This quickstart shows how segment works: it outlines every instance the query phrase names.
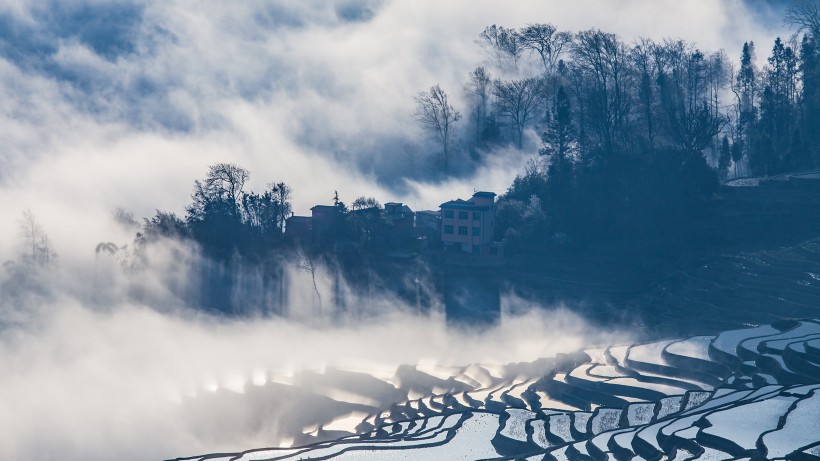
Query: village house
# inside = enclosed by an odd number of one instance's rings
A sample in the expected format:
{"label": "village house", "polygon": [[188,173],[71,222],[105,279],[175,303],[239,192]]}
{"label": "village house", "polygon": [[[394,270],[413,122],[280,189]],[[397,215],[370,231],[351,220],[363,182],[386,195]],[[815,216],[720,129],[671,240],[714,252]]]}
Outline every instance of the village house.
{"label": "village house", "polygon": [[305,243],[310,241],[312,228],[311,221],[311,217],[305,216],[300,216],[292,215],[286,219],[285,230],[285,238],[291,241]]}
{"label": "village house", "polygon": [[311,208],[311,216],[292,216],[286,219],[286,238],[292,241],[298,241],[303,243],[330,240],[341,235],[345,221],[352,225],[359,238],[369,241],[382,240],[386,242],[392,247],[409,247],[416,235],[415,222],[415,214],[406,204],[394,202],[385,203],[384,210],[376,206],[351,210],[345,214],[339,207],[331,205],[316,205]]}
{"label": "village house", "polygon": [[312,227],[315,232],[321,233],[334,226],[340,218],[340,210],[337,206],[331,205],[316,205],[311,208],[311,217]]}
{"label": "village house", "polygon": [[440,244],[441,223],[439,210],[422,210],[415,213],[415,234],[419,244],[417,245],[419,249],[439,248]]}
{"label": "village house", "polygon": [[392,239],[395,244],[405,244],[414,237],[415,229],[415,213],[406,205],[396,202],[389,202],[384,205],[383,213],[385,218],[390,225],[392,230]]}
{"label": "village house", "polygon": [[311,216],[292,216],[286,220],[286,238],[304,243],[331,240],[343,231],[346,222],[351,226],[359,240],[370,242],[381,242],[392,250],[407,249],[423,250],[437,248],[475,255],[497,257],[502,256],[502,244],[493,241],[495,213],[495,192],[477,192],[468,200],[457,199],[440,204],[440,211],[425,211],[413,212],[407,205],[397,202],[387,202],[383,208],[371,207],[343,213],[339,207],[331,205],[317,205],[311,208]]}
{"label": "village house", "polygon": [[336,231],[341,223],[343,217],[339,208],[332,205],[317,205],[311,208],[311,216],[297,216],[293,215],[286,219],[285,235],[287,239],[304,243],[326,238]]}
{"label": "village house", "polygon": [[500,245],[493,242],[493,233],[495,214],[495,192],[476,192],[470,200],[456,199],[440,204],[441,228],[441,240],[445,250],[457,251],[484,256],[500,256]]}

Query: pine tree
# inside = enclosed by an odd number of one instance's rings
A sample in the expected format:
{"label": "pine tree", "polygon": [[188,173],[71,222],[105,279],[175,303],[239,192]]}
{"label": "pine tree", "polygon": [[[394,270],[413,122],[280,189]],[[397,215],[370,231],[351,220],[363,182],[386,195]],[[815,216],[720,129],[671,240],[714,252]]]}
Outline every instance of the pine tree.
{"label": "pine tree", "polygon": [[732,156],[731,149],[729,141],[728,136],[724,135],[721,142],[720,153],[718,164],[718,169],[719,177],[724,180],[728,178],[728,169],[731,164],[732,160]]}
{"label": "pine tree", "polygon": [[757,117],[757,109],[755,105],[757,94],[757,69],[755,65],[755,51],[754,42],[748,42],[743,44],[740,67],[737,78],[737,82],[739,95],[739,111],[738,126],[739,138],[743,141],[740,146],[742,150],[741,157],[749,155],[748,148],[753,145],[751,138],[753,127]]}
{"label": "pine tree", "polygon": [[801,46],[799,71],[802,78],[802,92],[801,96],[802,114],[802,126],[804,151],[808,157],[802,162],[815,168],[820,167],[820,116],[820,79],[820,48],[817,37],[807,33],[803,38]]}
{"label": "pine tree", "polygon": [[571,118],[571,106],[569,98],[562,85],[557,91],[555,101],[552,117],[547,130],[542,136],[544,147],[538,152],[542,155],[564,157],[570,156],[574,153],[576,146],[576,141],[575,133]]}

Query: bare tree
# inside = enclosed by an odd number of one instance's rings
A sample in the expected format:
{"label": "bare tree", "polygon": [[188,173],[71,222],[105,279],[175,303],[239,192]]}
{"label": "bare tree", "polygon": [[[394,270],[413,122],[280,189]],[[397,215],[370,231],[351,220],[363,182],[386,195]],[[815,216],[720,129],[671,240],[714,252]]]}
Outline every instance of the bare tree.
{"label": "bare tree", "polygon": [[37,252],[37,246],[41,238],[44,234],[42,229],[30,209],[26,209],[23,213],[19,223],[20,234],[22,235],[28,249],[27,253],[33,261],[36,256]]}
{"label": "bare tree", "polygon": [[479,39],[477,43],[487,50],[495,59],[501,69],[511,63],[514,70],[517,71],[518,67],[518,63],[522,50],[519,32],[511,28],[506,28],[499,26],[494,25],[486,27],[479,35]]}
{"label": "bare tree", "polygon": [[658,45],[647,38],[640,38],[630,51],[631,64],[635,67],[637,78],[636,94],[640,105],[640,114],[639,118],[645,136],[645,140],[649,147],[654,147],[656,130],[655,110],[656,98],[655,85],[658,77],[657,54]]}
{"label": "bare tree", "polygon": [[23,213],[19,223],[19,230],[25,245],[24,261],[32,265],[41,267],[49,265],[56,257],[56,254],[51,247],[50,240],[34,216],[31,210],[27,209]]}
{"label": "bare tree", "polygon": [[421,92],[414,98],[417,104],[415,115],[425,131],[429,135],[440,143],[443,151],[443,167],[446,172],[448,168],[451,133],[455,122],[461,119],[461,114],[453,108],[448,99],[448,96],[437,83],[425,92]]}
{"label": "bare tree", "polygon": [[716,63],[691,45],[680,40],[665,42],[666,65],[661,71],[658,79],[661,105],[665,113],[670,140],[681,148],[693,152],[700,152],[718,135],[728,121],[719,111],[719,104],[715,102],[715,93],[722,91],[722,63]]}
{"label": "bare tree", "polygon": [[351,209],[355,211],[363,210],[373,208],[381,208],[381,204],[373,197],[369,197],[361,196],[352,202]]}
{"label": "bare tree", "polygon": [[[709,86],[710,100],[712,107],[712,114],[716,117],[720,116],[722,109],[722,105],[720,97],[725,91],[731,80],[731,70],[730,61],[724,50],[720,50],[709,55],[707,62],[708,67],[707,72],[707,78]],[[717,133],[714,141],[716,146],[720,141]]]}
{"label": "bare tree", "polygon": [[382,206],[374,197],[369,197],[361,196],[352,202],[349,220],[356,238],[360,244],[367,246],[373,245],[383,237],[387,222],[382,212]]}
{"label": "bare tree", "polygon": [[528,123],[537,117],[538,111],[545,99],[545,85],[543,79],[532,77],[523,80],[505,81],[495,80],[494,85],[494,93],[497,99],[497,109],[499,114],[509,119],[516,131],[518,148],[522,147],[523,132]]}
{"label": "bare tree", "polygon": [[567,32],[558,32],[556,28],[551,24],[531,24],[526,27],[520,32],[519,39],[522,48],[529,50],[539,55],[544,67],[545,75],[554,71],[564,50],[572,40],[572,35]]}
{"label": "bare tree", "polygon": [[580,85],[579,98],[584,119],[590,134],[594,135],[607,152],[612,152],[616,143],[628,133],[627,125],[630,108],[630,79],[627,59],[628,53],[623,43],[619,41],[616,35],[593,29],[576,33],[572,48],[574,72],[578,75]]}
{"label": "bare tree", "polygon": [[806,31],[815,37],[820,37],[820,0],[798,0],[786,11],[785,22],[798,28],[798,32]]}
{"label": "bare tree", "polygon": [[475,125],[475,139],[477,143],[481,141],[487,115],[487,108],[490,95],[491,83],[491,78],[485,67],[481,66],[469,73],[469,81],[467,86],[467,90],[472,98],[474,107],[472,113]]}
{"label": "bare tree", "polygon": [[196,180],[192,197],[194,201],[191,207],[191,211],[202,212],[209,202],[220,201],[228,202],[233,208],[234,213],[238,215],[239,206],[245,182],[249,177],[249,171],[233,163],[217,163],[209,167],[208,175],[204,181]]}
{"label": "bare tree", "polygon": [[322,299],[318,287],[316,280],[316,275],[317,265],[314,261],[312,255],[306,254],[304,259],[298,266],[298,268],[307,272],[310,273],[313,287],[315,295],[318,302],[318,312],[321,312],[322,308]]}

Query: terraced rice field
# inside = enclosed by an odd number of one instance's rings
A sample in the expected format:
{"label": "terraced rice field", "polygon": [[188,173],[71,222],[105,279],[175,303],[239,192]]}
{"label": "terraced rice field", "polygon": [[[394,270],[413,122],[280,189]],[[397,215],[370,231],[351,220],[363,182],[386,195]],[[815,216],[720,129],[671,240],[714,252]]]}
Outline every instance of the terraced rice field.
{"label": "terraced rice field", "polygon": [[[274,448],[182,458],[178,460],[217,460],[224,461],[328,459],[339,460],[459,460],[488,459],[565,460],[820,460],[820,320],[805,319],[728,331],[716,334],[583,351],[572,355],[559,357],[548,364],[550,371],[540,376],[526,376],[526,371],[545,367],[544,362],[496,367],[474,366],[423,371],[409,366],[396,376],[383,380],[398,394],[423,393],[362,418],[350,432],[333,440],[316,442],[293,448]],[[423,392],[423,383],[443,384],[459,391]],[[431,375],[448,372],[447,380]]]}

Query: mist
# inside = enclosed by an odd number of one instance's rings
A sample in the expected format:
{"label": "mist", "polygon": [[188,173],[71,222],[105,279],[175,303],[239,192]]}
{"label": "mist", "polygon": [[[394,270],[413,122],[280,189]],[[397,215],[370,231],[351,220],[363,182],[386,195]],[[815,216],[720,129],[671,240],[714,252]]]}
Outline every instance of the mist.
{"label": "mist", "polygon": [[[299,185],[292,198],[298,215],[317,203],[328,203],[336,190],[347,201],[364,194],[404,202],[425,210],[477,188],[501,191],[520,169],[522,152],[485,152],[489,166],[453,179],[430,177],[429,146],[413,118],[413,95],[439,82],[461,108],[467,73],[489,59],[473,41],[485,26],[495,23],[516,26],[546,20],[567,31],[598,27],[618,33],[628,42],[638,37],[681,37],[707,49],[725,48],[734,57],[745,39],[768,44],[774,33],[759,20],[759,4],[748,7],[738,0],[679,2],[630,2],[616,6],[587,2],[569,7],[556,2],[523,2],[501,6],[495,3],[346,1],[330,2],[289,2],[198,5],[190,2],[7,2],[0,12],[4,25],[0,68],[0,206],[13,216],[30,207],[38,216],[60,248],[88,248],[103,236],[95,230],[114,207],[125,206],[139,217],[152,215],[155,208],[180,212],[195,179],[203,175],[208,165],[220,161],[238,163],[251,171],[251,189],[278,180]],[[15,233],[12,218],[0,224],[3,236]],[[0,245],[0,256],[9,259],[10,237]],[[538,143],[534,133],[526,151],[534,154]],[[418,152],[418,164],[408,159],[407,149]]]}
{"label": "mist", "polygon": [[[510,293],[503,298],[501,323],[486,330],[449,328],[440,312],[420,312],[385,293],[358,294],[347,289],[347,312],[317,311],[310,275],[293,267],[287,315],[233,319],[202,314],[156,282],[179,276],[178,254],[139,276],[122,274],[110,261],[99,261],[93,272],[43,273],[35,277],[49,277],[44,293],[30,289],[21,307],[4,296],[3,319],[17,319],[16,323],[5,323],[0,338],[0,366],[5,371],[0,379],[0,441],[6,457],[36,459],[157,459],[257,446],[288,445],[309,426],[356,414],[363,415],[409,397],[400,393],[385,396],[357,383],[358,394],[350,396],[350,379],[395,379],[401,365],[425,367],[530,362],[586,346],[628,339],[626,332],[598,330],[561,306],[549,309],[530,304]],[[543,366],[499,374],[502,381],[548,372]],[[317,272],[317,289],[328,298],[332,282],[325,269]],[[129,285],[139,284],[149,305],[128,300]],[[13,315],[11,310],[23,308],[26,313]]]}
{"label": "mist", "polygon": [[[592,345],[627,341],[635,332],[601,330],[561,306],[534,306],[508,292],[503,298],[501,323],[482,332],[449,328],[439,312],[421,312],[386,293],[347,293],[347,305],[368,307],[348,314],[314,310],[313,285],[305,271],[290,266],[292,295],[285,315],[228,319],[205,314],[168,284],[193,284],[186,266],[200,261],[191,247],[157,257],[155,266],[140,274],[123,275],[116,262],[94,254],[98,242],[130,243],[134,232],[111,220],[112,209],[123,206],[139,218],[151,216],[157,209],[182,213],[194,183],[215,162],[233,162],[251,170],[250,190],[280,179],[294,186],[293,211],[304,215],[312,205],[330,203],[335,190],[346,202],[363,195],[409,204],[414,210],[437,209],[439,203],[482,189],[502,193],[537,149],[538,134],[528,132],[524,150],[508,148],[482,152],[482,164],[449,178],[429,173],[430,147],[413,117],[413,95],[438,82],[463,106],[466,74],[489,59],[473,41],[488,24],[516,27],[535,22],[551,22],[564,31],[596,27],[617,33],[624,39],[682,37],[706,49],[724,48],[734,58],[745,40],[767,44],[783,30],[767,27],[759,4],[734,0],[573,2],[523,0],[513,3],[462,0],[445,2],[368,0],[249,2],[140,1],[11,1],[0,4],[0,241],[0,261],[17,260],[22,252],[18,218],[28,208],[36,216],[60,257],[55,267],[17,282],[7,270],[0,277],[0,442],[4,457],[35,459],[151,459],[287,443],[295,435],[279,415],[248,403],[240,408],[220,404],[204,417],[193,403],[217,395],[242,396],[273,382],[285,382],[302,372],[340,369],[392,376],[400,365],[526,362]],[[327,294],[331,281],[323,271],[317,290]]]}

